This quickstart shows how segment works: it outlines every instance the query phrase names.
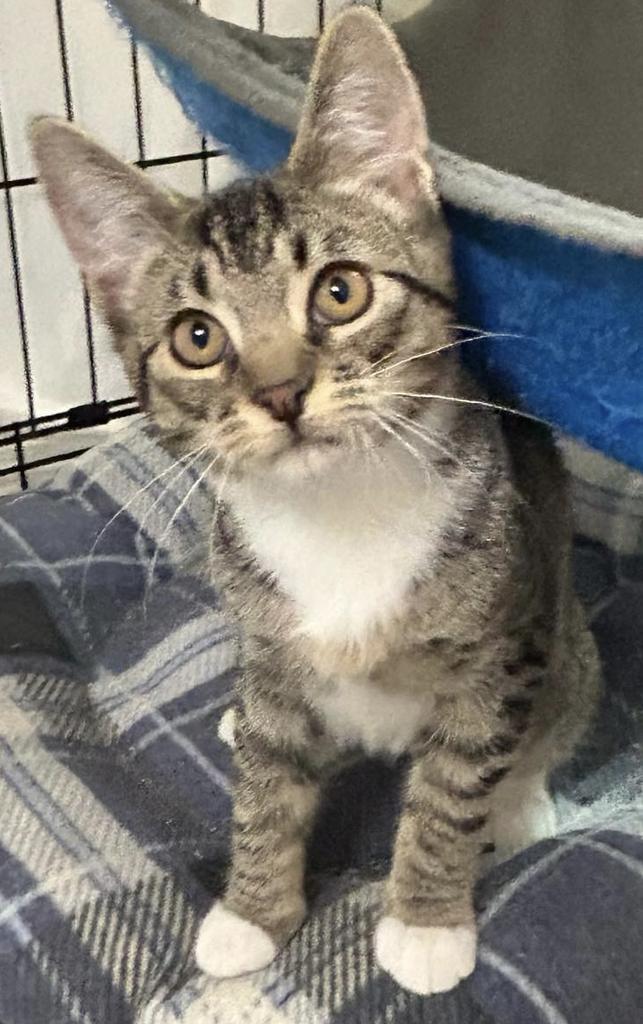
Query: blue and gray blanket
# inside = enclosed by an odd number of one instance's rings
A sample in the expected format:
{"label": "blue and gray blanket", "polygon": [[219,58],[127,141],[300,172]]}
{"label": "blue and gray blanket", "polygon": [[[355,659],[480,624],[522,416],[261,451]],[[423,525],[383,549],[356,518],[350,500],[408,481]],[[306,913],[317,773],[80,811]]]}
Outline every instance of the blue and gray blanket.
{"label": "blue and gray blanket", "polygon": [[[217,724],[231,698],[237,659],[236,639],[212,587],[197,576],[212,504],[204,485],[195,486],[199,467],[175,466],[140,422],[61,472],[42,490],[0,500],[0,1022],[8,1024],[407,1024],[636,1024],[643,1004],[643,809],[640,760],[643,645],[643,529],[641,478],[629,477],[622,491],[589,478],[575,483],[580,521],[586,534],[577,541],[577,578],[603,652],[607,685],[598,726],[574,761],[555,780],[562,832],[493,870],[478,886],[481,951],[475,974],[452,992],[425,1000],[403,992],[373,964],[371,937],[389,857],[402,765],[369,761],[338,780],[319,821],[310,855],[311,916],[303,929],[269,969],[244,979],[216,982],[198,974],[191,954],[197,925],[223,881],[227,861],[231,779],[229,752],[217,737]],[[592,538],[587,524],[601,527]]]}

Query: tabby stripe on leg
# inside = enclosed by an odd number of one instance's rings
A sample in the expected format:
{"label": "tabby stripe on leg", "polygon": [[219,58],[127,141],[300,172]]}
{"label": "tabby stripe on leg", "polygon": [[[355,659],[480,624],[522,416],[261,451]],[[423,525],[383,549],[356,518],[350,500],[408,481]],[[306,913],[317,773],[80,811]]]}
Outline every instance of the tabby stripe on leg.
{"label": "tabby stripe on leg", "polygon": [[488,789],[493,788],[501,779],[505,777],[510,770],[510,766],[501,766],[481,776],[482,781]]}
{"label": "tabby stripe on leg", "polygon": [[537,676],[524,684],[525,689],[534,690],[539,689],[543,686],[545,681],[542,676]]}
{"label": "tabby stripe on leg", "polygon": [[495,783],[490,784],[482,778],[479,783],[468,788],[464,787],[454,787],[450,786],[445,790],[449,797],[455,800],[469,801],[486,797]]}
{"label": "tabby stripe on leg", "polygon": [[[410,800],[407,805],[410,812],[415,815],[418,821],[424,821],[429,828],[436,821],[464,834],[475,831],[483,826],[486,818],[486,813],[467,814],[465,808],[461,809],[465,812],[459,817],[457,807],[451,807],[447,809],[440,804],[436,802],[440,790],[432,786],[425,796],[421,795]],[[483,796],[488,796],[488,792],[484,789]]]}
{"label": "tabby stripe on leg", "polygon": [[498,734],[487,741],[479,744],[466,742],[462,740],[446,739],[434,736],[433,741],[455,756],[470,764],[474,764],[486,761],[494,757],[508,755],[514,751],[520,740],[520,734],[515,731],[511,734],[505,733]]}
{"label": "tabby stripe on leg", "polygon": [[443,810],[433,807],[433,815],[436,820],[442,824],[446,824],[451,828],[464,834],[469,834],[480,830],[486,822],[487,818],[486,813],[469,817],[459,818],[454,817]]}

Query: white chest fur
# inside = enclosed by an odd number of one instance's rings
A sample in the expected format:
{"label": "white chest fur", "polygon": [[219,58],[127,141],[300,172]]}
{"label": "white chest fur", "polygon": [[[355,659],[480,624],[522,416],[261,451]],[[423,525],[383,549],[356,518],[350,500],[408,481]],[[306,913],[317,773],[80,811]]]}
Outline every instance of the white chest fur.
{"label": "white chest fur", "polygon": [[[231,500],[247,541],[262,567],[274,575],[294,604],[299,622],[298,632],[321,644],[367,644],[369,633],[403,610],[415,572],[429,569],[441,534],[453,510],[452,496],[439,478],[395,444],[388,457],[376,462],[364,456],[349,458],[315,478],[250,480],[232,485]],[[417,696],[376,691],[364,680],[337,681],[318,705],[333,733],[344,743],[360,742],[369,749],[403,750],[416,730],[420,711]]]}
{"label": "white chest fur", "polygon": [[388,461],[371,462],[364,456],[347,459],[316,478],[283,481],[266,478],[235,484],[230,495],[247,541],[262,567],[273,574],[296,606],[302,633],[322,642],[360,641],[369,628],[387,619],[399,609],[415,571],[429,563],[452,507],[449,494],[439,479],[428,473],[411,455],[398,448]]}

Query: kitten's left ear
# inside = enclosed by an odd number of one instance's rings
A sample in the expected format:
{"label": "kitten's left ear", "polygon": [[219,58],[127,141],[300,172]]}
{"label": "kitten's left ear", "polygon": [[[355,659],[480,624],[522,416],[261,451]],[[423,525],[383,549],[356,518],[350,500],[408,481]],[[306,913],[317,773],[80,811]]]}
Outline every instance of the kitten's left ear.
{"label": "kitten's left ear", "polygon": [[158,188],[143,172],[118,159],[74,126],[58,118],[42,117],[31,123],[31,139],[39,175],[54,213],[71,251],[91,287],[109,315],[126,310],[138,270],[158,251],[172,244],[172,231],[178,219],[181,201],[172,194]]}
{"label": "kitten's left ear", "polygon": [[342,13],[331,23],[320,41],[299,129],[289,160],[289,166],[293,173],[311,186],[332,185],[360,189],[366,186],[382,189],[397,200],[411,217],[422,204],[438,205],[434,175],[427,158],[428,138],[425,112],[419,90],[396,38],[377,15],[363,7],[352,7]]}

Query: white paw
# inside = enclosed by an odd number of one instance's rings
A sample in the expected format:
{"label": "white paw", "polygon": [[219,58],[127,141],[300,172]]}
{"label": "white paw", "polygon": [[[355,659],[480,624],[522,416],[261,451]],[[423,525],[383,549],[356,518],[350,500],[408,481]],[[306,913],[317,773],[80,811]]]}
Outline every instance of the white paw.
{"label": "white paw", "polygon": [[476,955],[476,933],[474,928],[466,926],[448,927],[424,927],[407,925],[398,919],[390,916],[382,919],[378,924],[375,935],[375,955],[379,966],[391,975],[400,986],[414,993],[425,996],[450,990],[474,970]]}
{"label": "white paw", "polygon": [[277,952],[277,946],[264,930],[225,908],[219,901],[210,911],[204,920],[199,931],[195,948],[195,956],[197,964],[202,971],[216,978],[234,977],[264,968],[273,960]]}
{"label": "white paw", "polygon": [[234,750],[236,745],[235,740],[235,711],[234,707],[230,707],[224,713],[220,720],[217,731],[219,739],[232,749]]}

